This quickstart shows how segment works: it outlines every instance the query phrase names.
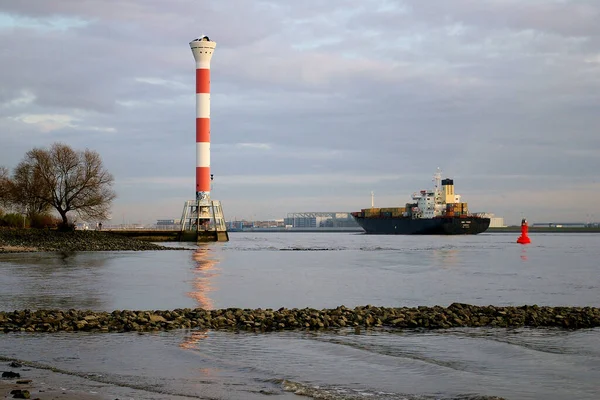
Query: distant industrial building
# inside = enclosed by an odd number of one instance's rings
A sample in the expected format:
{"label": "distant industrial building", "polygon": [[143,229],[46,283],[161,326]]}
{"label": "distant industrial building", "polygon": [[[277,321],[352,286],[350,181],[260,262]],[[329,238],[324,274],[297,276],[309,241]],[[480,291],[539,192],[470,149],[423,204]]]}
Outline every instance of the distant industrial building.
{"label": "distant industrial building", "polygon": [[348,212],[296,212],[294,213],[288,213],[286,218],[284,218],[284,223],[286,227],[297,228],[354,228],[359,226],[353,218]]}
{"label": "distant industrial building", "polygon": [[490,219],[490,227],[494,228],[497,227],[505,227],[504,218],[502,217],[497,217],[492,215],[492,216]]}
{"label": "distant industrial building", "polygon": [[228,230],[233,231],[246,229],[250,229],[254,227],[254,221],[238,220],[235,220],[231,221],[226,221],[226,225]]}
{"label": "distant industrial building", "polygon": [[179,224],[179,220],[178,219],[176,223],[176,220],[172,219],[159,219],[158,221],[157,219],[156,225],[160,227],[160,226],[171,225]]}
{"label": "distant industrial building", "polygon": [[546,222],[542,223],[536,223],[532,224],[532,227],[542,227],[561,228],[565,227],[566,228],[577,228],[596,227],[599,225],[593,223],[573,222],[559,223],[553,222]]}
{"label": "distant industrial building", "polygon": [[243,230],[251,230],[255,228],[284,228],[284,219],[277,219],[275,220],[253,221],[241,220],[227,221],[226,224],[228,229],[232,231]]}
{"label": "distant industrial building", "polygon": [[176,230],[180,229],[181,225],[181,220],[179,219],[161,219],[156,221],[155,228],[161,230]]}
{"label": "distant industrial building", "polygon": [[489,227],[492,228],[497,228],[506,227],[503,217],[496,217],[495,214],[491,213],[485,213],[483,216],[490,218],[490,223]]}

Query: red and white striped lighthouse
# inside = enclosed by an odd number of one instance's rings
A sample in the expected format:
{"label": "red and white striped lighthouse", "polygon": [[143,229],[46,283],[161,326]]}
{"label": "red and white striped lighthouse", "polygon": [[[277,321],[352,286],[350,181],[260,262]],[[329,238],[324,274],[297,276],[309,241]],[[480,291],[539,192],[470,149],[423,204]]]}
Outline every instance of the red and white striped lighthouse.
{"label": "red and white striped lighthouse", "polygon": [[210,167],[210,65],[213,52],[216,46],[216,42],[212,41],[206,36],[202,36],[190,42],[191,49],[196,62],[196,201],[210,201],[211,178]]}
{"label": "red and white striped lighthouse", "polygon": [[190,45],[196,64],[196,199],[185,201],[181,222],[181,229],[180,240],[201,242],[216,241],[225,241],[229,240],[221,202],[210,198],[212,176],[210,166],[210,66],[212,57],[216,44],[205,35],[191,41]]}

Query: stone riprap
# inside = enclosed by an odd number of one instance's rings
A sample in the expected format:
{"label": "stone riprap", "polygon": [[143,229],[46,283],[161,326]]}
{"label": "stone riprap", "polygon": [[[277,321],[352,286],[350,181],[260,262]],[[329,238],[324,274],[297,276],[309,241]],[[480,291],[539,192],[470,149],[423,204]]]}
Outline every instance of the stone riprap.
{"label": "stone riprap", "polygon": [[157,250],[175,250],[179,248],[161,246],[153,243],[117,235],[106,231],[98,231],[88,230],[64,232],[52,230],[34,229],[0,229],[0,253],[6,253],[36,251],[64,251],[68,252],[77,251],[134,251]]}
{"label": "stone riprap", "polygon": [[226,330],[271,331],[300,329],[305,330],[333,329],[347,327],[373,327],[441,329],[459,327],[556,327],[570,329],[600,327],[600,309],[595,307],[563,307],[529,306],[507,307],[482,306],[454,303],[448,307],[440,307],[392,308],[369,306],[350,308],[340,306],[334,309],[290,309],[282,308],[278,310],[264,309],[242,309],[232,308],[216,310],[192,309],[178,309],[172,310],[95,312],[87,310],[20,310],[0,313],[0,330],[6,333],[19,331],[30,332],[85,331],[104,332],[153,331],[179,329],[222,329]]}

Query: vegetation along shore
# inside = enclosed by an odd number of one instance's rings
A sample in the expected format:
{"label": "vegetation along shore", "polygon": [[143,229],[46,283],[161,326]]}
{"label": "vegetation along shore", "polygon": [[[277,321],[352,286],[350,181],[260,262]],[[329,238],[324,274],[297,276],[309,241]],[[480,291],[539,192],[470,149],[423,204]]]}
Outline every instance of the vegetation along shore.
{"label": "vegetation along shore", "polygon": [[158,331],[177,329],[214,329],[254,331],[259,332],[289,330],[316,330],[352,327],[357,329],[374,327],[443,329],[461,327],[553,327],[571,329],[600,327],[600,307],[586,307],[510,306],[504,307],[482,306],[454,303],[447,307],[436,306],[430,307],[398,308],[363,306],[352,309],[342,306],[332,309],[254,309],[239,309],[235,308],[211,310],[200,309],[185,309],[145,311],[120,310],[111,312],[96,312],[88,310],[19,310],[8,312],[0,312],[0,332],[44,332],[77,331],[97,332]]}

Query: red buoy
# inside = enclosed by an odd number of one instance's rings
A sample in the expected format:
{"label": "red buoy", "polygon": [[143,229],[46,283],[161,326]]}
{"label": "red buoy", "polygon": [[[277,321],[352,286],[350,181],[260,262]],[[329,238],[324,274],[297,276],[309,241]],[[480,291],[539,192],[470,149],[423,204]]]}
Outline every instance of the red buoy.
{"label": "red buoy", "polygon": [[517,239],[517,243],[524,244],[528,244],[532,242],[528,236],[528,225],[526,219],[522,219],[521,228],[521,236]]}

